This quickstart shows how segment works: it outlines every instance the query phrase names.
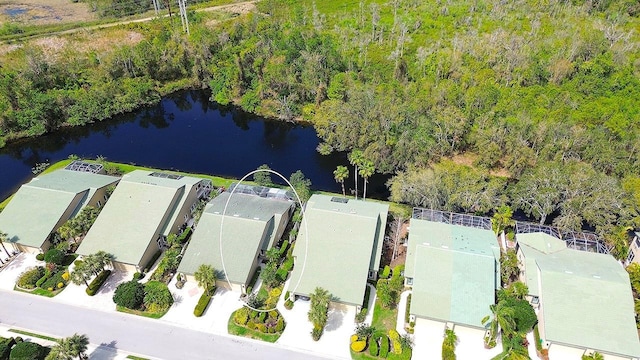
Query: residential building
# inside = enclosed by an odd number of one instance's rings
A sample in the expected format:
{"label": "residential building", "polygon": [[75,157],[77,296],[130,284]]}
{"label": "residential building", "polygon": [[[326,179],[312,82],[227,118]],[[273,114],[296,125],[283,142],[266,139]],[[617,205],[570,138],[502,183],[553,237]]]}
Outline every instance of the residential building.
{"label": "residential building", "polygon": [[[495,292],[501,285],[500,279],[499,246],[496,236],[491,229],[490,219],[466,215],[449,213],[423,209],[414,209],[414,215],[410,221],[405,272],[405,284],[412,287],[412,297],[409,311],[411,320],[416,323],[416,341],[440,344],[445,328],[454,329],[462,346],[484,351],[483,343],[486,330],[481,321],[484,317],[491,314],[490,308],[495,302]],[[424,355],[430,357],[439,355],[439,346],[429,348],[432,352]],[[499,348],[492,350],[499,353]]]}
{"label": "residential building", "polygon": [[46,251],[51,245],[50,238],[54,232],[68,220],[74,217],[86,206],[101,207],[106,202],[108,188],[118,182],[120,178],[89,172],[62,169],[38,176],[20,187],[6,207],[0,214],[0,230],[8,234],[8,242],[12,243],[21,251],[35,253]]}
{"label": "residential building", "polygon": [[572,359],[580,359],[583,354],[589,354],[596,351],[604,355],[605,359],[636,359],[640,357],[640,344],[635,323],[633,297],[628,273],[611,255],[573,249],[568,247],[564,241],[542,232],[516,234],[518,259],[522,265],[521,280],[525,282],[529,289],[529,298],[538,308],[538,325],[540,336],[549,351],[549,358]]}
{"label": "residential building", "polygon": [[193,275],[201,264],[211,265],[216,269],[218,277],[217,285],[231,288],[232,290],[245,293],[262,257],[266,251],[275,245],[282,236],[295,207],[294,202],[286,199],[275,199],[240,193],[232,194],[228,191],[220,194],[207,204],[188,245],[178,269],[180,273],[187,275],[188,281],[193,281]]}
{"label": "residential building", "polygon": [[388,205],[378,202],[350,199],[314,194],[307,202],[293,254],[295,259],[295,263],[288,289],[294,296],[306,298],[318,287],[328,290],[332,295],[335,302],[359,308],[363,303],[367,280],[376,278],[379,267],[387,220]]}
{"label": "residential building", "polygon": [[102,250],[115,255],[114,267],[134,271],[139,271],[145,268],[156,253],[166,245],[166,238],[169,234],[177,232],[181,227],[190,226],[193,222],[193,214],[200,199],[208,196],[211,189],[211,180],[165,172],[154,172],[142,170],[136,170],[124,175],[102,211],[77,250],[77,254],[86,255]]}

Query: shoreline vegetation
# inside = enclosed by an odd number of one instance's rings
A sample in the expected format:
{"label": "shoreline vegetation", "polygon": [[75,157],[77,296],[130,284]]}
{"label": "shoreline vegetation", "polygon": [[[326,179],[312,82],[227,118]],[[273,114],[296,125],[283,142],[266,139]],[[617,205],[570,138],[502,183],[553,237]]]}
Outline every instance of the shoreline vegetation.
{"label": "shoreline vegetation", "polygon": [[[616,259],[627,259],[629,229],[640,228],[640,38],[640,7],[636,1],[600,2],[463,1],[427,2],[412,0],[315,1],[260,0],[250,12],[189,12],[190,35],[184,34],[178,16],[105,29],[37,39],[0,47],[0,147],[18,137],[43,135],[64,126],[74,126],[97,122],[160,101],[163,95],[187,88],[209,89],[212,101],[224,106],[233,104],[248,112],[285,121],[301,119],[312,123],[320,140],[319,153],[346,152],[364,180],[374,172],[395,175],[388,184],[393,202],[462,213],[491,214],[504,204],[543,224],[549,224],[566,231],[592,230],[605,240]],[[96,0],[110,9],[120,0]]]}

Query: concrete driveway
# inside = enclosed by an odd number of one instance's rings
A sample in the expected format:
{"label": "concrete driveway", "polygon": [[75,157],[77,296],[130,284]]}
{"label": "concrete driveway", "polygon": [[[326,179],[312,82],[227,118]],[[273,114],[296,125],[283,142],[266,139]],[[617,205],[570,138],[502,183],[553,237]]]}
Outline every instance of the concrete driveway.
{"label": "concrete driveway", "polygon": [[[64,290],[55,297],[55,300],[72,305],[99,310],[115,311],[116,306],[112,299],[116,288],[119,284],[133,279],[133,274],[125,271],[117,270],[112,270],[111,274],[96,294],[92,297],[86,294],[86,285],[76,285],[70,282]],[[73,263],[69,268],[69,272],[73,271]]]}
{"label": "concrete driveway", "polygon": [[45,265],[44,261],[39,261],[34,257],[37,255],[22,252],[18,255],[8,264],[0,270],[0,289],[13,290],[18,277],[23,272],[30,267],[41,266]]}
{"label": "concrete driveway", "polygon": [[339,359],[350,359],[349,343],[350,337],[354,332],[355,328],[355,307],[332,303],[329,310],[328,319],[324,332],[320,340],[316,342],[311,338],[312,325],[308,319],[308,312],[310,308],[310,301],[296,300],[294,306],[291,310],[286,310],[280,303],[278,309],[283,315],[287,324],[285,330],[282,335],[276,343],[288,347],[319,354],[332,358]]}
{"label": "concrete driveway", "polygon": [[192,282],[187,282],[182,289],[175,288],[176,278],[174,277],[170,283],[169,288],[173,295],[175,300],[173,305],[167,313],[161,320],[181,326],[185,326],[193,329],[221,334],[228,334],[227,327],[228,321],[232,313],[243,306],[243,302],[240,299],[240,293],[232,291],[219,287],[202,317],[194,317],[193,312],[195,307],[204,290],[198,287],[196,283]]}
{"label": "concrete driveway", "polygon": [[[444,334],[445,324],[441,322],[423,319],[418,318],[414,330],[414,345],[412,358],[417,359],[436,359],[441,358],[442,348],[442,343],[444,339]],[[470,359],[490,359],[502,352],[502,347],[500,343],[492,349],[484,349],[483,331],[455,325],[454,330],[458,338],[458,342],[455,352],[458,358],[463,360]]]}

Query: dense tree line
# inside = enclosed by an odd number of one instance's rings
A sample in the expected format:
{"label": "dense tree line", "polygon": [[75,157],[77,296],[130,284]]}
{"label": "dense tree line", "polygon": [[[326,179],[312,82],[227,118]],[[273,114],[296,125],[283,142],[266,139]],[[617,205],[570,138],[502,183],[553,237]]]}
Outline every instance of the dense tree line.
{"label": "dense tree line", "polygon": [[[592,227],[616,244],[625,228],[640,225],[640,126],[640,84],[639,7],[636,1],[473,1],[424,2],[415,0],[321,1],[264,0],[258,3],[259,12],[211,25],[205,15],[191,13],[191,36],[179,32],[179,23],[166,20],[130,26],[146,35],[144,41],[102,52],[71,52],[55,61],[35,45],[26,45],[12,54],[14,61],[0,69],[0,139],[41,134],[63,126],[102,120],[114,114],[158,101],[162,94],[183,87],[210,87],[212,100],[222,104],[234,103],[249,111],[286,120],[304,119],[313,123],[322,141],[319,152],[357,151],[381,173],[397,174],[390,183],[393,200],[437,208],[484,213],[506,203],[541,221],[570,229]],[[471,160],[460,164],[459,155]]]}

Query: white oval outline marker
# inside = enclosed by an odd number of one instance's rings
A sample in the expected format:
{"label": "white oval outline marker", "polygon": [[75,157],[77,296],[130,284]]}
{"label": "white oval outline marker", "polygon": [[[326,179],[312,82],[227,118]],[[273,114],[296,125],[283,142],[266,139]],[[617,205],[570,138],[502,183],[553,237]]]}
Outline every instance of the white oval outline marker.
{"label": "white oval outline marker", "polygon": [[[295,292],[303,276],[305,268],[308,249],[308,229],[306,220],[304,207],[298,194],[295,189],[289,181],[289,180],[279,173],[270,169],[257,169],[248,173],[241,178],[231,192],[225,204],[221,217],[219,243],[219,248],[223,270],[227,283],[231,289],[232,285],[229,279],[224,262],[222,247],[222,233],[226,211],[231,198],[240,184],[248,177],[259,172],[266,172],[275,174],[285,181],[292,190],[295,195],[301,210],[302,219],[305,229],[305,255],[300,276],[294,288],[289,291],[291,297],[291,293]],[[272,309],[256,309],[250,306],[245,302],[244,306],[252,310],[259,312],[267,312],[277,310],[277,305]],[[296,259],[294,257],[294,266],[296,265],[295,262]]]}

